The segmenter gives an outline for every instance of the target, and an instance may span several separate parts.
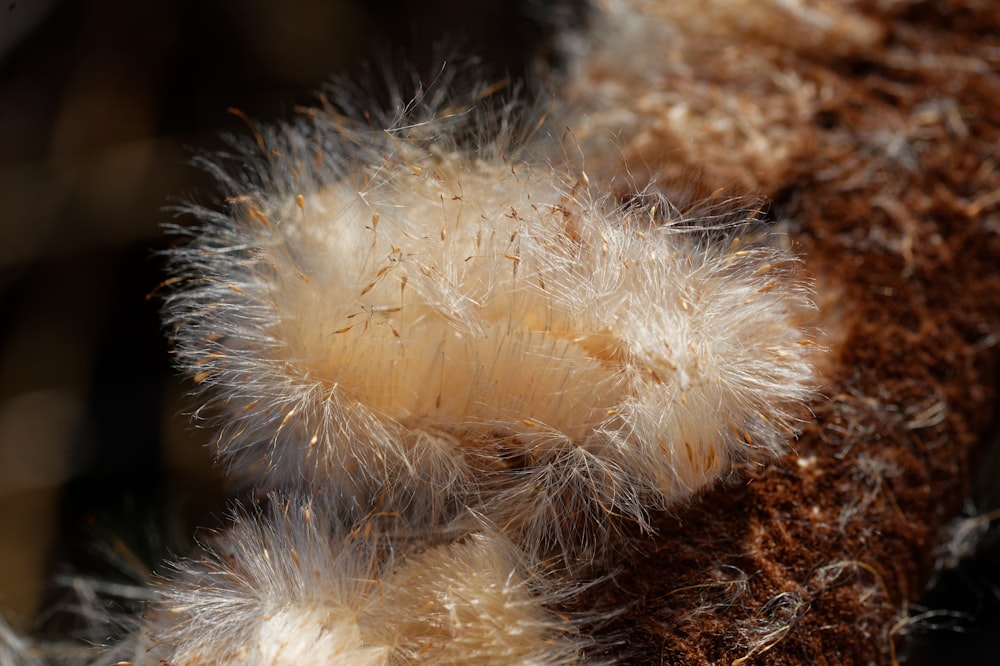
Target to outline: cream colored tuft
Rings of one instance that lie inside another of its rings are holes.
[[[434,141],[402,137],[403,130],[368,136],[338,125],[318,126],[313,135],[294,128],[275,140],[266,164],[249,163],[265,178],[253,189],[231,191],[232,208],[226,215],[206,211],[190,245],[174,253],[175,268],[186,280],[168,299],[168,316],[176,328],[178,358],[205,390],[208,407],[219,411],[218,454],[261,487],[281,487],[303,481],[332,488],[362,510],[388,510],[436,516],[452,507],[472,506],[532,550],[560,549],[568,560],[588,560],[620,518],[645,526],[647,511],[683,501],[727,472],[733,463],[775,454],[789,436],[788,409],[809,395],[811,348],[800,324],[812,306],[792,256],[753,238],[752,222],[738,209],[691,217],[681,215],[663,198],[638,192],[623,203],[595,194],[585,175],[578,181],[549,162],[528,162],[493,146],[470,152],[447,146],[447,133],[433,122],[420,126]],[[332,142],[344,153],[321,155],[334,170],[313,172],[314,154]],[[235,174],[223,182],[233,187],[249,179]]]
[[[322,504],[300,498],[288,500],[272,499],[264,513],[237,516],[233,526],[215,537],[200,559],[179,563],[175,574],[158,586],[158,597],[135,635],[125,641],[136,646],[125,658],[135,664],[288,666],[305,663],[368,666],[396,664],[529,664],[552,665],[577,663],[582,642],[573,625],[542,606],[547,597],[524,567],[514,546],[498,535],[474,534],[452,543],[436,544],[426,538],[389,538],[369,521],[348,532]]]

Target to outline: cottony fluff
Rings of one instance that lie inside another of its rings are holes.
[[[582,173],[579,182],[550,161],[529,161],[497,141],[466,150],[448,136],[455,117],[367,132],[332,114],[315,113],[309,122],[259,137],[263,156],[246,155],[235,172],[215,167],[232,203],[226,212],[195,211],[202,223],[172,258],[178,286],[166,301],[181,364],[203,387],[207,405],[218,412],[218,455],[262,488],[304,481],[329,487],[362,509],[426,513],[470,505],[532,549],[558,547],[569,560],[589,554],[621,517],[645,526],[647,511],[686,499],[741,461],[775,453],[787,437],[788,407],[807,397],[811,373],[808,341],[800,323],[811,305],[792,258],[781,250],[740,238],[747,228],[738,212],[687,219],[659,197],[638,193],[621,202],[598,194]]]
[[[318,501],[302,497],[283,499],[272,497],[264,512],[237,515],[232,526],[215,537],[199,559],[180,562],[172,576],[158,585],[157,598],[137,630],[112,657],[136,664],[191,666],[203,664],[289,666],[301,664],[332,664],[354,666],[402,664],[534,664],[542,666],[576,663],[582,642],[571,622],[547,610],[542,603],[547,597],[510,542],[497,535],[474,533],[453,542],[436,544],[428,538],[390,538],[380,533],[373,518],[350,531]]]

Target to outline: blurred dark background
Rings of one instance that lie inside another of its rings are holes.
[[[245,122],[227,110],[233,106],[260,123],[291,116],[296,106],[315,103],[315,91],[338,76],[348,77],[376,100],[384,90],[365,84],[365,68],[390,69],[404,61],[426,78],[438,72],[442,58],[477,59],[483,80],[513,79],[531,90],[546,69],[560,64],[550,49],[552,28],[581,21],[584,0],[489,0],[475,3],[456,0],[290,0],[4,0],[0,7],[0,610],[21,629],[58,624],[50,613],[36,614],[63,594],[50,582],[55,573],[95,571],[128,558],[94,546],[128,540],[127,548],[167,549],[176,533],[175,549],[183,548],[195,525],[213,525],[224,507],[222,484],[204,445],[209,435],[188,427],[186,383],[173,372],[153,290],[164,277],[156,252],[166,246],[159,226],[171,217],[163,208],[186,198],[214,201],[211,182],[189,163],[194,153],[221,147],[220,132],[246,133]],[[909,664],[979,663],[990,651],[988,626],[1000,619],[1000,541],[995,532],[924,600],[929,609],[955,609],[970,616],[937,615],[908,629],[918,635]],[[977,496],[979,511],[1000,507],[996,480],[1000,454],[984,465]],[[138,552],[153,562],[162,552]]]

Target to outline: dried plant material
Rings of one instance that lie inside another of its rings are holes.
[[[933,571],[935,551],[967,490],[978,447],[996,413],[997,333],[1000,323],[996,192],[1000,183],[995,154],[998,137],[997,11],[982,2],[682,2],[601,4],[607,11],[592,32],[595,48],[580,52],[571,84],[570,109],[580,113],[571,126],[593,181],[630,169],[634,177],[654,173],[666,189],[697,176],[711,188],[734,185],[770,198],[772,215],[787,224],[824,292],[817,300],[834,311],[830,358],[812,414],[790,456],[749,471],[746,483],[709,491],[676,515],[656,518],[656,542],[600,599],[641,599],[617,624],[628,636],[630,663],[732,664],[895,663],[911,610]],[[718,574],[735,569],[746,574],[746,585]]]
[[[813,116],[834,97],[830,74],[811,62],[817,54],[851,57],[879,44],[885,29],[849,2],[797,0],[730,1],[726,0],[616,0],[602,4],[587,39],[575,48],[579,53],[566,93],[569,123],[583,146],[593,173],[600,169],[612,176],[627,170],[669,182],[687,183],[695,173],[708,189],[735,186],[754,193],[783,177],[793,160],[811,145]]]

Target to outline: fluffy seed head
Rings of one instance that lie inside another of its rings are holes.
[[[580,643],[573,625],[546,609],[540,581],[523,568],[515,547],[501,536],[478,533],[448,544],[380,534],[373,520],[348,531],[322,502],[300,497],[272,500],[266,512],[238,515],[232,527],[217,535],[200,559],[179,563],[173,576],[158,586],[159,597],[132,641],[137,647],[131,657],[136,664],[242,664],[276,666],[308,663],[365,666],[397,664],[576,664]]]
[[[560,547],[572,557],[605,539],[607,526],[622,517],[646,526],[646,511],[684,500],[741,461],[777,452],[788,435],[788,408],[808,396],[811,370],[801,323],[811,304],[787,252],[739,236],[747,230],[739,211],[692,218],[681,216],[659,197],[639,193],[624,203],[594,193],[595,185],[575,180],[551,162],[527,161],[495,142],[477,151],[457,148],[442,120],[372,134],[317,114],[311,124],[282,130],[266,140],[267,157],[249,158],[237,173],[219,173],[232,201],[225,214],[196,210],[203,223],[172,259],[181,284],[166,300],[181,364],[205,389],[206,403],[219,413],[218,454],[262,487],[306,481],[328,486],[367,509],[434,511],[452,505],[474,507],[534,548]]]

